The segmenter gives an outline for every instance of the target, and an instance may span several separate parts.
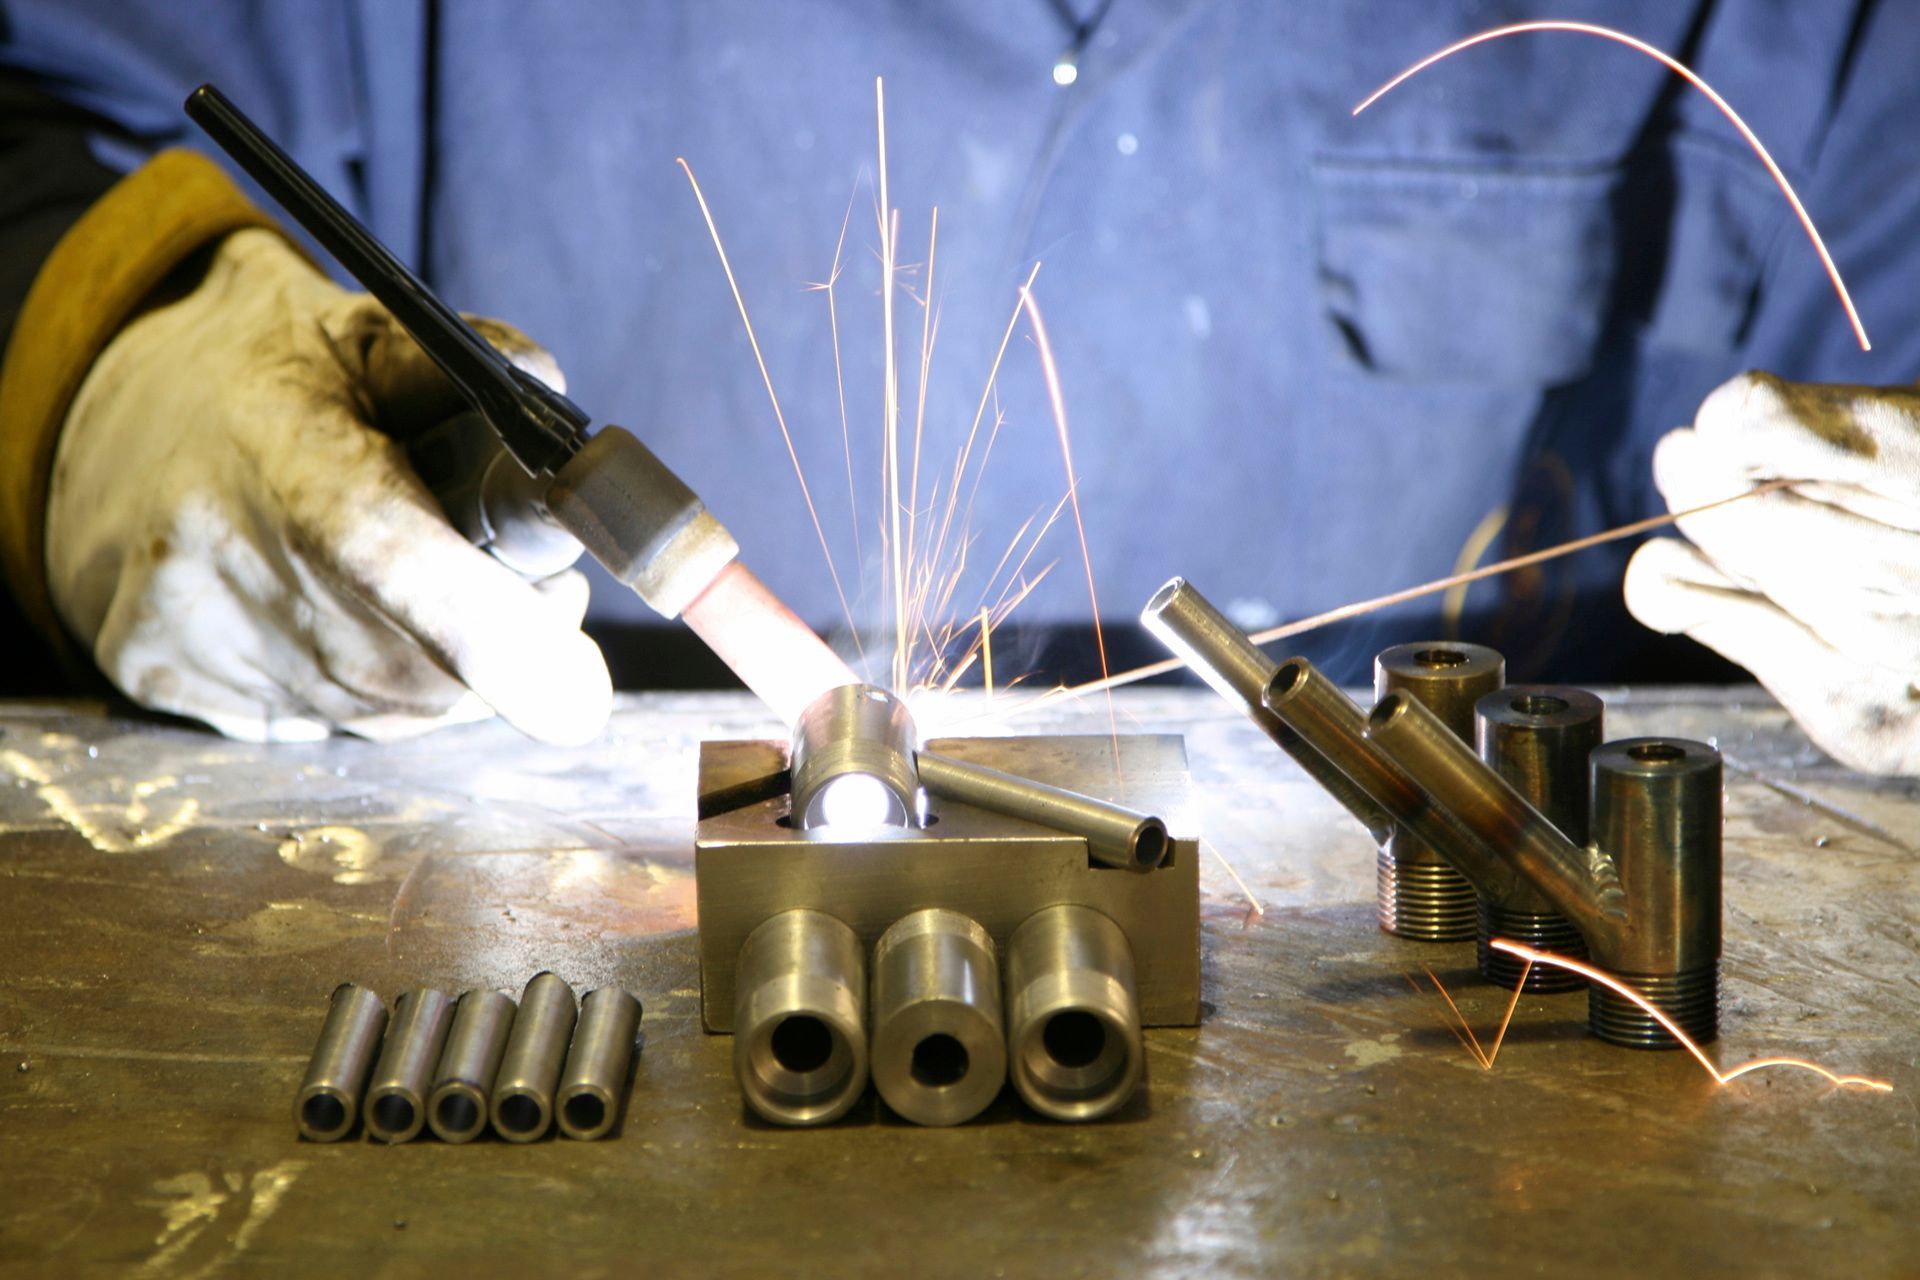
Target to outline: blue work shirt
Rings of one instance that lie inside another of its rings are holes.
[[[1058,362],[1082,522],[1103,617],[1127,620],[1167,576],[1183,574],[1254,628],[1660,511],[1648,464],[1652,443],[1733,372],[1759,366],[1793,379],[1897,383],[1919,368],[1920,21],[1891,3],[1586,0],[1540,14],[1513,3],[1118,1],[1084,34],[1051,1],[590,4],[545,0],[198,5],[62,0],[7,4],[5,57],[154,145],[206,145],[179,113],[188,89],[215,81],[459,308],[509,319],[552,348],[587,411],[636,430],[702,494],[773,588],[822,628],[884,624],[894,522],[882,499],[884,396],[874,78],[885,76],[888,202],[898,213],[899,486],[932,632],[1052,569],[1015,614],[1032,622],[1086,620],[1092,607],[1031,317],[1013,315],[1028,272]],[[1317,654],[1348,675],[1380,643],[1453,624],[1507,650],[1516,670],[1595,675],[1633,634],[1618,597],[1626,543],[1479,586],[1464,598],[1407,608]],[[1423,73],[1356,119],[1350,108],[1409,62],[1468,32],[1542,15],[1618,26],[1692,64],[1743,114],[1798,187],[1852,288],[1877,348],[1861,354],[1817,258],[1763,167],[1711,104],[1654,61],[1590,35],[1531,33],[1472,49]],[[719,260],[677,157],[685,157],[710,200],[841,583],[835,585]],[[595,616],[645,617],[640,602],[601,577]],[[1056,84],[1053,68],[1083,34],[1074,84]],[[984,400],[981,432],[956,487],[956,459]],[[991,393],[986,377],[1011,320],[1013,334]],[[1029,532],[1055,522],[1016,574]]]

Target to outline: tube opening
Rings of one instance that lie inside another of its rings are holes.
[[[915,1046],[912,1053],[909,1074],[916,1083],[929,1088],[941,1088],[951,1086],[965,1079],[970,1068],[970,1056],[965,1046],[956,1038],[945,1033],[935,1033],[922,1038]]]
[[[590,1092],[582,1091],[566,1099],[562,1108],[565,1121],[570,1129],[581,1132],[590,1132],[601,1127],[606,1118],[606,1106],[601,1098]]]
[[[1470,660],[1467,654],[1456,649],[1438,647],[1418,650],[1413,654],[1413,661],[1422,667],[1437,670],[1450,668],[1467,664]]]
[[[1107,1036],[1104,1024],[1092,1014],[1084,1011],[1072,1010],[1056,1014],[1047,1020],[1042,1033],[1042,1043],[1049,1057],[1061,1066],[1070,1069],[1084,1068],[1097,1061],[1105,1049]]]
[[[1304,680],[1307,668],[1305,663],[1298,659],[1292,659],[1282,664],[1276,671],[1269,685],[1269,696],[1280,697],[1290,692]]]
[[[1368,719],[1369,727],[1382,727],[1388,724],[1402,712],[1407,698],[1406,694],[1396,691],[1382,698],[1369,714]]]
[[[341,1100],[330,1093],[316,1093],[303,1102],[301,1113],[303,1124],[314,1133],[330,1133],[344,1126],[348,1119],[347,1110]]]
[[[1518,714],[1533,717],[1544,717],[1556,715],[1567,711],[1571,705],[1567,700],[1553,695],[1532,693],[1519,696],[1512,699],[1509,705],[1511,710]]]
[[[514,1094],[502,1100],[498,1106],[497,1122],[501,1128],[515,1134],[526,1134],[535,1132],[544,1126],[545,1112],[537,1099],[527,1094]]]
[[[1632,759],[1643,763],[1662,764],[1683,760],[1686,756],[1685,749],[1667,743],[1655,742],[1635,744],[1626,751]]]
[[[396,1093],[381,1095],[371,1106],[371,1115],[376,1127],[385,1134],[401,1134],[413,1127],[416,1113],[413,1103],[403,1095]]]
[[[476,1128],[481,1120],[480,1107],[474,1099],[464,1093],[456,1092],[445,1095],[440,1101],[436,1110],[437,1127],[449,1133],[463,1134]]]
[[[823,1068],[833,1055],[833,1034],[821,1019],[806,1013],[786,1016],[774,1029],[769,1040],[769,1049],[776,1063],[784,1069],[797,1075],[805,1075]]]
[[[1149,623],[1158,617],[1171,604],[1173,600],[1186,585],[1183,578],[1175,577],[1158,589],[1143,608],[1140,616],[1143,623]]]
[[[1136,865],[1143,869],[1152,869],[1160,865],[1167,854],[1169,839],[1164,825],[1157,821],[1142,824],[1135,832],[1133,846],[1133,859]]]

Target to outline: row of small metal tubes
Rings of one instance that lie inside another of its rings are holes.
[[[1009,1077],[1025,1103],[1044,1116],[1065,1121],[1098,1120],[1124,1105],[1138,1088],[1144,1060],[1132,951],[1123,931],[1105,914],[1084,906],[1058,905],[1034,913],[1008,940],[1003,980],[992,937],[976,920],[938,907],[914,912],[893,924],[875,944],[870,972],[859,938],[847,924],[819,910],[793,909],[769,918],[748,935],[736,967],[734,1063],[744,1099],[761,1118],[783,1125],[825,1125],[847,1114],[871,1077],[886,1105],[912,1123],[937,1126],[963,1123],[987,1108]]]
[[[519,1002],[499,990],[471,989],[454,1002],[445,991],[418,988],[399,997],[389,1026],[388,1006],[370,989],[347,982],[337,988],[293,1110],[301,1137],[331,1143],[349,1135],[363,1114],[369,1135],[389,1143],[410,1141],[428,1127],[447,1143],[468,1143],[491,1126],[507,1142],[526,1143],[543,1137],[555,1123],[570,1138],[593,1141],[610,1133],[617,1123],[641,1012],[640,1002],[619,987],[605,986],[589,993],[577,1009],[572,987],[550,971],[530,979]]]

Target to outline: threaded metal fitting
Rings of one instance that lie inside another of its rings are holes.
[[[1492,938],[1504,938],[1536,949],[1586,960],[1588,952],[1584,937],[1565,917],[1555,912],[1537,912],[1502,907],[1484,899],[1478,903],[1477,957],[1479,973],[1491,983],[1511,991],[1526,974],[1524,988],[1529,993],[1550,994],[1579,990],[1587,985],[1586,978],[1569,970],[1542,964],[1529,965],[1524,959],[1489,947]]]
[[[1673,975],[1614,975],[1674,1021],[1694,1042],[1705,1045],[1718,1037],[1719,974],[1718,963]],[[1612,1044],[1641,1049],[1669,1049],[1679,1047],[1679,1041],[1646,1010],[1632,1000],[1596,982],[1589,987],[1588,1026],[1595,1036]]]
[[[1377,855],[1377,915],[1381,929],[1396,936],[1426,942],[1453,942],[1470,940],[1476,936],[1476,894],[1465,878],[1448,866],[1437,862],[1398,862],[1387,848],[1382,848]]]

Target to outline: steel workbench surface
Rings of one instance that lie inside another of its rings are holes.
[[[1239,871],[1266,909],[1259,915],[1212,857],[1203,868],[1204,1015],[1199,1028],[1149,1033],[1146,1090],[1113,1121],[1074,1127],[1036,1120],[1006,1094],[977,1122],[952,1130],[914,1129],[866,1100],[848,1121],[822,1130],[777,1130],[745,1116],[730,1071],[730,1041],[701,1032],[690,860],[697,742],[776,734],[744,695],[627,698],[602,742],[575,751],[536,747],[501,725],[470,726],[394,747],[349,740],[262,748],[79,704],[0,707],[0,1076],[0,1274],[51,1275],[948,1275],[1917,1275],[1920,1262],[1920,783],[1859,778],[1826,761],[1758,690],[1610,693],[1610,736],[1658,732],[1713,740],[1728,756],[1722,1067],[1785,1053],[1893,1083],[1892,1093],[1837,1087],[1804,1070],[1762,1070],[1721,1087],[1688,1055],[1612,1049],[1585,1036],[1583,995],[1524,998],[1491,1071],[1465,1049],[1421,966],[1430,965],[1485,1041],[1508,997],[1472,979],[1472,946],[1420,946],[1381,935],[1373,921],[1374,852],[1367,835],[1231,708],[1207,691],[1179,689],[1116,696],[1121,727],[1187,734],[1203,834]],[[580,989],[618,980],[645,1000],[642,1045],[623,1131],[603,1143],[299,1143],[290,1104],[334,985],[512,987],[550,966]],[[1106,732],[1099,703],[1018,721],[1021,730]]]

